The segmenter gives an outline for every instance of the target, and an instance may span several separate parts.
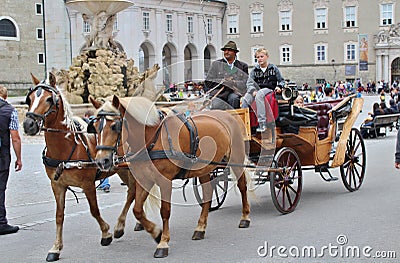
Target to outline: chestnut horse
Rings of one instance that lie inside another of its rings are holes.
[[[29,90],[26,101],[29,106],[23,125],[25,133],[33,136],[43,129],[46,147],[42,157],[47,175],[51,181],[51,186],[56,202],[56,239],[46,258],[47,261],[58,261],[63,245],[62,234],[63,230],[64,212],[66,191],[71,186],[80,187],[83,191],[87,198],[92,216],[96,219],[102,232],[101,245],[106,246],[110,244],[113,236],[109,231],[110,227],[101,217],[97,201],[95,181],[117,173],[128,186],[127,200],[114,228],[114,237],[118,238],[123,235],[127,213],[135,197],[135,181],[128,168],[102,171],[92,162],[96,154],[96,135],[80,132],[73,120],[75,118],[70,110],[69,106],[56,86],[56,78],[51,72],[49,78],[50,85],[42,83],[32,75],[32,79],[35,86]],[[84,164],[88,164],[88,168],[81,169]]]
[[[193,240],[199,240],[204,238],[212,195],[212,190],[210,182],[210,174],[217,166],[226,165],[230,167],[237,180],[237,185],[240,191],[242,199],[242,215],[239,226],[241,228],[247,228],[250,224],[250,208],[247,196],[247,188],[244,164],[246,160],[245,144],[240,125],[232,115],[226,112],[217,110],[200,112],[187,118],[180,114],[161,114],[150,100],[143,97],[121,98],[114,96],[113,100],[103,105],[98,112],[114,112],[114,118],[109,118],[100,125],[102,131],[101,146],[109,146],[109,150],[121,140],[129,142],[124,161],[128,161],[134,167],[130,167],[137,182],[134,209],[134,214],[137,219],[158,244],[153,257],[160,258],[168,256],[170,235],[169,224],[171,205],[172,180],[178,178],[189,178],[198,177],[203,189],[203,204],[199,220],[192,237]],[[161,195],[161,207],[160,212],[163,223],[162,230],[146,218],[142,205],[148,196],[148,192],[155,184],[160,187]],[[97,151],[96,162],[102,165],[112,164],[111,155],[107,151]]]

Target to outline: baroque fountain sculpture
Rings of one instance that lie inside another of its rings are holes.
[[[58,84],[60,88],[66,91],[65,95],[68,101],[73,104],[87,103],[89,95],[95,98],[104,98],[115,94],[120,97],[133,96],[145,96],[152,100],[156,100],[159,94],[156,90],[153,82],[160,67],[156,64],[142,73],[140,73],[134,63],[133,59],[128,59],[125,52],[122,49],[114,40],[117,32],[113,30],[117,13],[134,4],[132,2],[124,0],[74,0],[65,2],[67,6],[78,11],[82,14],[83,21],[90,25],[90,34],[85,36],[86,40],[85,46],[80,55],[72,59],[72,64],[68,70],[61,70],[56,72]]]

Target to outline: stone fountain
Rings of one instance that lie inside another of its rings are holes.
[[[89,24],[91,29],[90,34],[86,36],[85,47],[81,54],[72,59],[72,64],[68,70],[61,70],[56,72],[58,84],[64,91],[66,97],[70,104],[74,104],[87,103],[89,95],[95,98],[104,98],[115,94],[121,97],[139,95],[148,97],[154,101],[158,96],[153,82],[159,68],[157,64],[144,72],[140,73],[134,63],[133,59],[128,59],[125,52],[122,49],[114,40],[117,33],[113,30],[117,13],[134,4],[132,2],[124,0],[73,0],[66,2],[67,7],[71,8],[81,13],[84,21]]]

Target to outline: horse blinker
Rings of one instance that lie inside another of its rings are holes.
[[[89,122],[87,127],[87,131],[88,133],[97,134],[96,128],[95,128],[94,124],[94,120],[93,120]]]

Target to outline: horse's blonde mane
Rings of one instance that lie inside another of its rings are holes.
[[[59,90],[64,112],[64,119],[62,123],[63,124],[67,126],[67,128],[71,130],[72,131],[78,131],[78,129],[74,121],[74,116],[69,103],[67,101],[61,90]]]
[[[141,124],[148,126],[155,126],[159,124],[160,120],[159,114],[157,109],[155,106],[154,102],[144,97],[137,96],[139,97],[120,98],[120,102],[126,110],[126,112],[139,122]]]

